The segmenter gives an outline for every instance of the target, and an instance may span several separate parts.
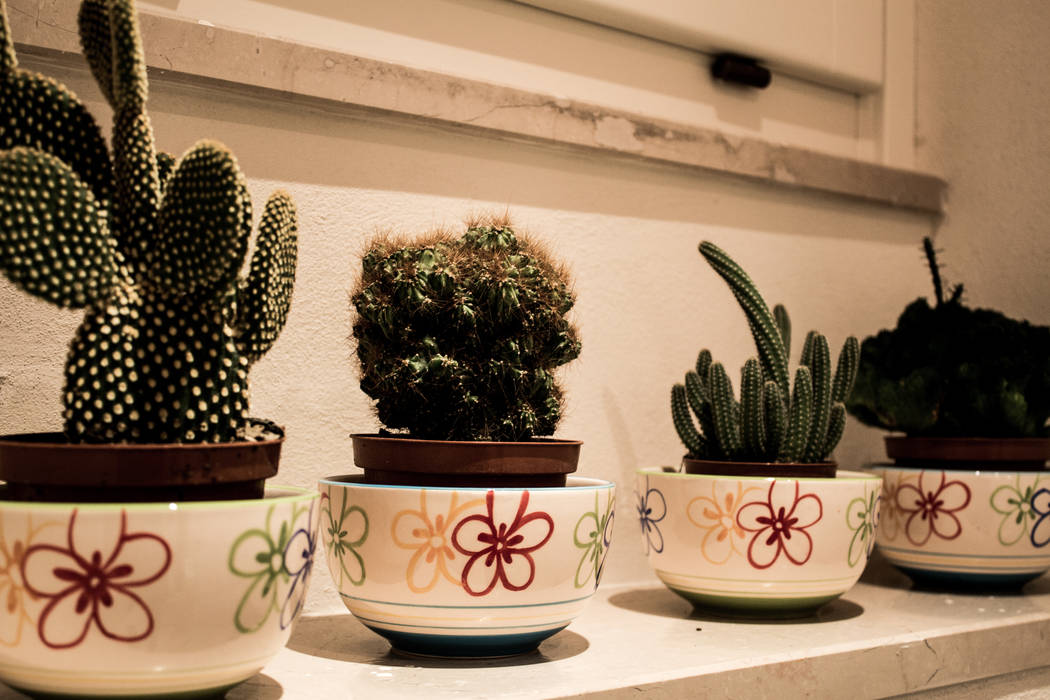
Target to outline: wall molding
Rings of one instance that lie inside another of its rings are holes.
[[[770,185],[846,197],[940,216],[946,198],[947,182],[936,176],[664,120],[654,119],[625,111],[459,77],[171,17],[143,13],[141,23],[151,80],[167,80],[237,91],[265,99],[298,102],[368,118],[406,120],[479,136],[578,150],[650,164],[659,164],[707,174],[722,174]],[[9,15],[20,54],[82,67],[75,18],[77,3],[54,0],[9,4]]]

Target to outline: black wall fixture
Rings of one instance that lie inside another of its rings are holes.
[[[759,65],[757,59],[730,53],[720,53],[715,56],[711,66],[711,74],[715,79],[736,84],[762,89],[767,88],[771,81],[771,73],[768,68]]]

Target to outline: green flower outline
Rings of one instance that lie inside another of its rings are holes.
[[[846,525],[853,533],[848,552],[847,558],[848,564],[852,568],[860,561],[862,551],[869,557],[872,550],[878,525],[879,506],[881,499],[879,489],[874,489],[869,493],[865,486],[865,495],[851,500],[846,509]],[[859,506],[859,510],[854,508],[855,505]]]
[[[608,492],[605,513],[600,515],[598,494],[596,490],[594,510],[586,512],[581,516],[576,525],[573,534],[575,547],[585,550],[578,565],[574,583],[576,588],[583,588],[593,575],[595,588],[598,586],[605,558],[611,538],[606,536],[615,516],[613,509],[614,500],[611,492]],[[580,535],[580,528],[588,519],[593,523],[594,529],[590,531],[585,539],[581,540]],[[586,570],[586,577],[581,582],[581,575]],[[585,569],[585,565],[589,560],[593,564]]]
[[[1038,516],[1032,506],[1032,499],[1042,479],[1037,475],[1034,481],[1022,491],[1021,476],[1017,475],[1014,485],[1002,485],[995,489],[990,496],[989,504],[993,511],[1003,516],[998,529],[997,536],[1000,543],[1005,546],[1012,546],[1023,539]],[[1013,535],[1003,532],[1011,528],[1017,532]]]
[[[322,506],[322,515],[327,517],[327,524],[324,529],[325,548],[330,561],[338,561],[340,581],[336,582],[341,585],[345,577],[354,586],[361,586],[366,578],[365,562],[357,550],[367,539],[370,527],[368,516],[364,509],[357,505],[347,506],[348,493],[346,489],[342,489],[342,501],[338,523],[333,516],[331,507],[332,499],[329,493],[322,494],[322,500],[326,505]],[[360,514],[363,522],[363,531],[358,539],[351,541],[345,539],[349,533],[347,521],[355,512]],[[352,554],[360,569],[360,576],[355,576],[346,567],[346,553]]]
[[[264,528],[251,528],[238,536],[231,546],[227,564],[230,572],[238,577],[252,579],[234,613],[234,625],[239,632],[247,634],[259,631],[273,613],[280,610],[278,591],[282,583],[287,584],[291,578],[286,565],[284,554],[296,523],[303,514],[309,512],[309,507],[293,504],[290,519],[281,520],[276,539],[271,535],[276,505],[272,505],[267,511]],[[258,549],[251,560],[259,565],[259,569],[243,570],[237,563],[237,556],[240,549],[245,543],[257,538],[259,542]],[[259,619],[253,624],[244,619],[255,591],[261,587],[257,598],[268,599],[261,611]]]

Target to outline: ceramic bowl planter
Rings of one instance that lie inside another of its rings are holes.
[[[363,624],[389,640],[397,651],[447,657],[496,657],[532,651],[543,640],[567,626],[578,615],[598,586],[611,537],[614,508],[614,484],[604,481],[571,476],[563,488],[441,488],[368,484],[360,475],[321,480],[321,531],[329,569],[345,605]]]
[[[860,577],[872,548],[879,521],[880,478],[869,474],[840,470],[835,478],[787,478],[697,475],[642,468],[636,475],[635,499],[648,561],[660,580],[671,590],[693,604],[697,609],[722,615],[748,617],[794,617],[807,615],[850,589]]]
[[[311,575],[317,535],[318,494],[303,489],[270,488],[262,499],[188,503],[68,504],[0,501],[0,585],[7,607],[0,625],[0,680],[26,692],[101,697],[216,693],[254,675],[284,646],[302,606]]]
[[[1016,587],[1050,570],[1050,474],[1044,468],[1050,441],[1042,439],[995,440],[987,439],[934,439],[887,437],[887,453],[897,459],[898,465],[876,465],[872,470],[884,478],[883,517],[876,541],[886,558],[919,584],[940,587]]]

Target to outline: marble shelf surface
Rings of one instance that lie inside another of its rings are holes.
[[[1050,689],[1050,633],[1050,574],[1039,578],[1015,594],[968,594],[911,590],[909,580],[876,557],[859,585],[809,619],[777,622],[736,622],[700,615],[654,580],[602,587],[580,618],[531,654],[504,660],[452,661],[401,656],[345,612],[302,618],[289,644],[260,674],[229,692],[228,700],[323,700],[329,698],[531,698],[586,697],[624,698],[727,697],[739,698],[882,697],[918,692],[927,697],[991,697],[987,679],[1009,679],[1010,693],[995,693],[996,697],[1036,697]],[[24,697],[4,687],[0,700]]]

